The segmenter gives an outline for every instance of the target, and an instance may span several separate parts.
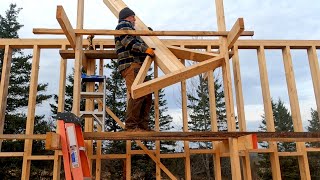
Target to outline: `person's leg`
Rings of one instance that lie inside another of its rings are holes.
[[[140,128],[145,130],[149,130],[150,128],[149,129],[150,114],[152,102],[152,94],[147,94],[149,95],[144,96],[144,100],[143,105],[141,109],[140,115],[141,119],[141,123],[139,125]]]
[[[136,63],[132,63],[131,66],[121,72],[122,76],[125,78],[126,84],[127,89],[130,95],[128,98],[128,105],[127,107],[125,125],[126,123],[126,129],[132,129],[139,128],[140,118],[140,114],[144,98],[132,99],[131,92],[131,87],[135,78],[137,75],[141,66],[141,65]]]

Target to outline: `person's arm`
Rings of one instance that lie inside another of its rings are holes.
[[[144,53],[151,55],[149,56],[154,56],[154,53],[152,49],[150,48],[144,43],[139,42],[135,37],[136,36],[128,35],[122,35],[118,37],[120,42],[124,46],[126,50],[129,50]],[[134,30],[132,26],[129,22],[126,22],[121,24],[115,29],[120,30]]]

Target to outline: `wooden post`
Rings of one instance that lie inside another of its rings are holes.
[[[155,131],[159,132],[160,130],[160,121],[159,102],[159,91],[155,91],[154,94],[154,100],[155,118]],[[160,150],[161,146],[160,141],[156,141],[156,157],[160,159]],[[159,165],[157,163],[156,166],[156,179],[159,180],[161,179],[161,169]],[[157,78],[158,76],[158,67],[156,63],[154,61],[154,78]]]
[[[242,85],[240,69],[239,57],[238,46],[234,46],[233,51],[234,55],[232,56],[233,70],[235,86],[235,90],[237,107],[237,112],[239,124],[239,127],[240,131],[246,131],[246,123],[245,119],[244,104],[242,89]]]
[[[101,140],[97,140],[97,144],[96,159],[96,172],[95,174],[96,180],[100,180],[101,178],[101,158],[102,142]],[[103,68],[104,70],[104,60],[102,59],[100,59],[99,64],[99,75],[102,76],[104,75]],[[105,93],[104,90],[103,84],[101,81],[99,84],[99,90],[97,91]],[[103,111],[103,101],[100,103],[98,103],[98,111]],[[101,124],[100,126],[98,123],[98,132],[101,132],[102,130]],[[100,45],[100,50],[103,50],[103,45]],[[104,119],[101,121],[105,121]]]
[[[80,104],[81,80],[82,62],[83,54],[82,39],[82,35],[76,35],[76,40],[75,45],[76,43],[75,54],[74,73],[74,80],[73,99],[73,104],[72,111],[76,116],[80,116]],[[78,0],[77,13],[77,29],[83,29],[84,6],[84,0]]]
[[[184,81],[181,81],[181,88],[182,106],[182,112],[183,128],[183,132],[187,132],[189,131],[188,126],[188,122],[187,103],[187,91],[186,80],[182,80]],[[184,145],[185,163],[185,179],[191,179],[191,167],[190,154],[189,141],[184,141]],[[181,58],[181,62],[184,66],[185,64],[185,60]],[[184,46],[182,46],[180,47],[184,48]]]
[[[0,103],[1,101],[0,108],[0,134],[3,134],[4,128],[5,119],[7,100],[8,90],[10,75],[11,68],[12,54],[12,48],[8,45],[6,45],[5,48],[3,60],[3,64],[2,69],[0,87]],[[0,151],[1,153],[2,144],[2,140],[0,140]]]
[[[259,68],[260,78],[264,108],[265,113],[266,127],[268,132],[275,132],[275,127],[274,123],[272,106],[271,101],[270,91],[268,77],[266,65],[265,53],[263,45],[258,48],[257,54],[258,56],[258,62]],[[270,159],[273,179],[281,179],[281,175],[279,157],[278,153],[277,144],[276,142],[268,142],[269,146],[269,147],[272,151],[270,154]]]
[[[222,54],[224,54],[225,59],[223,63],[222,64],[223,80],[225,100],[226,110],[227,121],[228,127],[228,131],[236,131],[236,126],[235,121],[233,101],[232,84],[230,72],[229,56],[229,52],[227,38],[225,37],[221,37],[220,40],[221,41],[220,52]],[[232,175],[232,179],[235,180],[241,180],[240,162],[238,148],[238,144],[237,139],[231,138],[229,140],[230,155]],[[219,30],[226,31],[224,12],[223,0],[215,0],[216,4],[216,10],[218,26],[218,30],[221,31]]]
[[[307,51],[308,53],[309,64],[312,78],[313,85],[314,91],[317,107],[317,112],[320,113],[320,74],[318,58],[316,48],[315,46],[311,46],[313,47],[309,47]],[[318,116],[320,122],[320,117],[318,114]]]
[[[294,73],[291,55],[289,46],[286,46],[282,51],[286,78],[289,97],[292,116],[292,119],[295,133],[296,132],[303,132],[302,120],[301,119],[300,110],[297,92]],[[301,152],[303,156],[298,156],[298,158],[300,173],[301,179],[306,180],[307,180],[311,179],[310,174],[308,159],[305,146],[305,143],[301,142],[297,142],[296,144],[297,148],[297,152]]]
[[[239,124],[239,130],[242,131],[247,131],[245,118],[244,107],[244,103],[242,89],[241,75],[240,70],[239,57],[238,46],[233,46],[233,51],[234,55],[232,56],[233,70],[235,89],[237,107],[237,111]],[[244,151],[245,156],[241,156],[242,163],[243,167],[243,175],[244,175],[243,179],[250,180],[252,179],[250,161],[250,155],[248,151]]]
[[[211,126],[211,131],[214,132],[218,132],[218,127],[216,111],[216,99],[215,95],[214,78],[213,71],[210,71],[206,74],[208,74],[208,81],[209,97],[209,101]],[[214,159],[213,157],[214,165],[214,170],[215,180],[220,180],[222,179],[221,174],[221,158],[219,150],[218,143],[214,141],[212,143],[215,150]],[[211,50],[211,46],[207,46],[207,51],[210,52]]]
[[[32,68],[31,75],[30,86],[28,104],[27,120],[26,125],[26,135],[30,135],[33,134],[34,128],[35,111],[36,105],[37,90],[38,84],[39,67],[40,55],[40,48],[36,45],[34,45],[33,50]],[[28,180],[30,177],[30,172],[31,160],[27,158],[32,155],[32,146],[33,140],[31,139],[27,139],[25,140],[24,151],[23,159],[22,172],[22,177],[20,177],[24,180]]]
[[[67,63],[66,59],[61,58],[60,61],[60,75],[59,86],[58,103],[58,107],[57,111],[59,112],[63,112],[64,111],[65,101],[65,93],[66,79]],[[59,155],[61,151],[62,150],[55,150],[54,159],[53,180],[54,179],[60,180],[61,160],[61,156]],[[58,134],[59,132],[59,123],[56,123],[57,127],[56,130]],[[66,45],[62,45],[61,49],[64,50],[66,50]]]

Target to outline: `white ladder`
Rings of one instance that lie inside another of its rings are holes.
[[[96,121],[97,123],[101,125],[103,133],[105,130],[105,120],[106,104],[105,99],[106,99],[105,95],[106,89],[106,76],[92,75],[90,75],[82,74],[81,78],[83,83],[90,82],[97,82],[102,83],[103,88],[103,92],[81,92],[80,94],[82,99],[93,99],[91,100],[97,99],[101,99],[102,105],[103,106],[102,111],[97,110],[99,109],[95,109],[92,111],[80,111],[81,117],[93,117]]]

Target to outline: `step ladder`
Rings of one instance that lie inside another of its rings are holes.
[[[85,151],[85,146],[84,139],[82,131],[80,118],[69,112],[64,113],[58,112],[57,115],[58,126],[59,130],[58,131],[60,135],[61,139],[61,145],[63,157],[65,176],[66,180],[87,180],[92,179],[90,171],[89,162],[88,158]]]
[[[102,103],[103,109],[102,107],[102,111],[97,110],[99,109],[95,109],[92,111],[80,111],[81,117],[93,117],[98,124],[101,125],[103,133],[105,130],[105,122],[106,100],[105,94],[106,88],[106,76],[92,75],[81,74],[82,82],[82,83],[93,82],[97,82],[102,83],[103,88],[103,92],[81,92],[80,94],[81,98],[86,99],[92,99],[92,100],[96,99],[100,99]]]

